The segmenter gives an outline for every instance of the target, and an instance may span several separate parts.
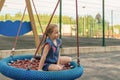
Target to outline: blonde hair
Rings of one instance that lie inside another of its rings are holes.
[[[46,32],[46,36],[48,36],[52,34],[54,28],[59,26],[55,25],[57,24],[50,24],[47,29]]]

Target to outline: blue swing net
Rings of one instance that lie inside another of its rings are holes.
[[[22,56],[17,56],[9,57],[5,58],[0,61],[0,72],[4,75],[12,79],[17,80],[75,80],[77,78],[81,77],[81,76],[83,73],[83,68],[82,66],[78,66],[76,62],[74,61],[73,61],[69,64],[74,67],[72,69],[57,71],[45,71],[29,70],[20,68],[16,68],[11,66],[9,66],[9,64],[11,61],[15,61],[19,59],[20,60],[30,59],[33,58],[33,55],[20,55]]]

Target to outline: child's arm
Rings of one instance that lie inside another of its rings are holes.
[[[44,64],[46,57],[50,48],[50,45],[48,44],[47,43],[44,47],[43,53],[41,57],[39,65],[38,70],[42,70],[42,68]]]

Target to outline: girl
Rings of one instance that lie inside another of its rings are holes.
[[[63,66],[61,65],[69,63],[72,59],[70,57],[64,56],[60,56],[59,51],[59,49],[61,44],[61,40],[59,39],[59,35],[58,26],[54,24],[50,24],[48,28],[46,33],[48,34],[46,34],[47,38],[44,45],[41,58],[39,65],[38,70],[53,71],[58,70],[62,70],[63,68]]]

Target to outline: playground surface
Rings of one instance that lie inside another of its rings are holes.
[[[84,73],[81,78],[75,79],[78,80],[120,80],[120,75],[119,77],[120,71],[120,63],[119,65],[120,57],[120,52],[106,52],[104,53],[84,53],[80,54],[81,57],[80,61],[81,59],[81,65],[83,65],[84,69]],[[12,80],[7,78],[1,74],[0,75],[0,80]],[[77,55],[70,55],[71,57],[75,57]]]
[[[117,52],[105,52],[99,53],[101,52],[93,53],[84,53],[80,54],[81,60],[80,58],[81,62],[81,66],[82,64],[84,68],[84,73],[81,78],[75,79],[78,80],[120,80],[120,75],[119,77],[120,71],[120,62],[119,64],[120,58],[120,52],[118,51],[119,52],[115,51]],[[16,47],[18,48],[16,49],[23,49],[25,48],[30,49],[35,47],[34,42],[34,38],[31,36],[24,36],[20,38],[19,39]],[[0,36],[0,50],[8,50],[12,49],[12,46],[14,41],[14,37],[6,37]],[[92,46],[101,46],[102,42],[101,43],[102,39],[84,38],[80,38],[80,46],[84,47],[89,46],[89,47]],[[74,37],[70,38],[72,37],[63,37],[63,47],[71,47],[76,45],[75,40],[76,42],[76,38]],[[106,39],[106,44],[109,46],[115,46],[120,45],[119,40],[113,39]],[[12,80],[6,77],[1,74],[0,75],[0,80]],[[72,54],[70,55],[67,56],[75,57],[77,55],[75,54]]]
[[[119,64],[120,58],[120,52],[109,52],[107,53],[93,53],[85,54],[81,54],[81,63],[84,67],[84,72],[83,76],[79,79],[76,80],[120,80],[120,75],[119,77],[120,71],[120,62]]]

